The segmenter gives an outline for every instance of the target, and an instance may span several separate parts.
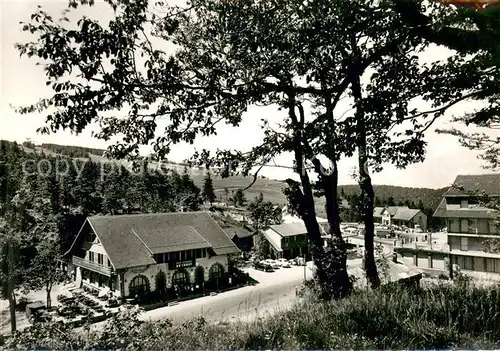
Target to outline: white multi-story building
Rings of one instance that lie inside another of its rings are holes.
[[[485,272],[500,273],[500,253],[489,249],[491,243],[495,246],[495,242],[500,243],[500,231],[498,225],[500,213],[480,203],[479,196],[474,196],[476,191],[496,199],[500,198],[500,174],[486,174],[482,175],[458,175],[454,183],[463,188],[463,192],[456,187],[450,188],[445,194],[434,214],[435,217],[445,218],[446,222],[449,250],[451,262],[458,265],[463,270]]]

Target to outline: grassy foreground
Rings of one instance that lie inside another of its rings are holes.
[[[297,305],[291,310],[261,321],[249,323],[238,322],[227,325],[214,325],[206,323],[200,318],[181,324],[172,324],[167,321],[151,323],[142,323],[137,320],[137,313],[130,311],[110,321],[104,331],[98,335],[91,332],[81,335],[57,325],[41,325],[14,336],[3,345],[7,348],[31,349],[37,346],[53,349],[126,349],[133,350],[256,349],[412,349],[458,347],[465,348],[494,348],[500,344],[500,289],[469,287],[461,286],[439,286],[427,290],[409,291],[395,288],[378,291],[358,291],[350,297],[341,301],[322,303],[309,299]]]

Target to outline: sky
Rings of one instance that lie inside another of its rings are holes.
[[[36,66],[36,59],[21,58],[13,45],[17,42],[26,42],[33,38],[22,30],[19,22],[27,21],[40,3],[49,14],[57,17],[67,6],[67,0],[50,1],[46,0],[29,1],[19,0],[1,0],[1,24],[0,33],[2,52],[0,59],[0,139],[22,142],[28,139],[36,143],[50,143],[85,146],[95,148],[104,148],[108,145],[103,141],[91,137],[91,130],[87,129],[80,135],[73,135],[69,132],[62,131],[52,135],[40,135],[35,132],[37,128],[44,125],[44,116],[39,114],[21,115],[15,113],[11,106],[30,104],[41,98],[50,96],[51,89],[45,85],[45,78],[42,66]],[[372,175],[373,183],[413,187],[441,188],[450,185],[458,174],[476,174],[489,173],[482,168],[483,162],[477,158],[477,153],[461,147],[455,137],[436,133],[431,129],[426,136],[428,144],[426,159],[423,163],[415,164],[403,169],[397,169],[390,165],[385,165],[383,171]],[[217,129],[218,135],[197,140],[194,145],[176,145],[168,158],[178,162],[190,156],[195,149],[237,148],[246,151],[261,141],[263,133],[260,127],[260,118],[281,119],[284,112],[271,107],[256,107],[250,109],[243,118],[243,122],[238,128],[222,125]],[[94,7],[80,7],[72,20],[83,14],[106,23],[113,17],[108,5],[99,0]],[[351,174],[357,163],[357,159],[345,159],[339,163],[339,184],[355,184]],[[274,167],[265,167],[261,173],[265,176],[276,179],[282,179],[292,176],[291,170]],[[461,113],[471,108],[467,103],[457,104],[435,128],[445,128],[453,126],[448,120],[454,114]],[[435,48],[425,53],[425,57],[430,60],[446,55],[445,49]],[[276,164],[292,166],[292,155],[284,155],[275,160]]]

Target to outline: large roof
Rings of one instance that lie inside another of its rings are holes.
[[[277,233],[282,237],[299,235],[303,234],[307,234],[307,230],[303,222],[297,222],[295,223],[286,223],[277,225],[273,225],[269,227]]]
[[[395,216],[398,211],[404,209],[410,209],[406,206],[388,206],[390,207],[386,207],[386,209],[390,216]]]
[[[212,248],[216,254],[220,255],[240,252],[232,241],[213,219],[209,212],[183,212],[179,213],[166,213],[108,216],[91,216],[87,220],[104,247],[115,269],[154,264],[153,254],[158,253],[203,248]]]
[[[393,219],[397,220],[401,220],[408,221],[414,218],[421,211],[418,209],[402,208],[398,208],[398,209],[394,216],[393,215]]]
[[[389,258],[387,262],[387,266],[388,270],[386,275],[381,275],[381,280],[382,284],[393,283],[395,282],[407,280],[412,278],[415,279],[421,278],[423,272],[416,266],[407,264],[395,263]],[[367,284],[365,271],[360,264],[354,264],[347,268],[350,274],[357,278],[357,283],[361,286],[366,286]]]
[[[255,231],[248,230],[247,228],[240,226],[230,226],[232,227],[225,228],[223,229],[226,234],[230,237],[232,238],[236,235],[239,239],[243,238],[250,237],[256,234]]]
[[[444,196],[443,198],[434,212],[433,217],[450,218],[465,218],[494,219],[498,217],[498,212],[493,209],[488,208],[483,206],[475,205],[468,205],[465,207],[461,207],[460,205],[448,204],[446,199]]]
[[[415,217],[420,211],[419,209],[411,209],[406,206],[391,206],[387,207],[374,207],[374,218],[378,218],[382,217],[384,210],[388,212],[391,217],[396,220],[403,220],[408,221]]]
[[[382,217],[382,212],[383,212],[385,208],[383,207],[375,207],[374,210],[374,216],[375,218],[379,218]]]
[[[473,191],[484,192],[491,196],[500,196],[500,174],[483,174],[481,175],[458,175],[454,182],[455,187],[451,187],[448,190],[445,194],[445,196],[460,196],[467,195],[467,192],[475,192]],[[456,188],[457,187],[463,187],[465,191],[462,191]]]

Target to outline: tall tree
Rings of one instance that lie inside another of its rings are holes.
[[[391,2],[332,0],[247,2],[229,2],[193,0],[188,9],[168,5],[161,14],[152,14],[144,0],[121,3],[111,24],[107,28],[88,18],[81,18],[76,29],[66,29],[41,10],[32,16],[32,23],[26,23],[23,29],[38,34],[37,42],[17,45],[21,54],[34,55],[46,60],[48,83],[55,91],[53,97],[19,110],[25,112],[58,108],[48,119],[44,132],[65,127],[77,132],[96,119],[102,128],[97,136],[107,140],[119,134],[125,137],[109,149],[117,157],[137,157],[140,145],[152,143],[157,157],[163,159],[174,143],[183,141],[192,143],[197,136],[216,134],[216,124],[222,121],[238,126],[244,112],[253,104],[277,105],[288,113],[277,127],[266,124],[264,143],[245,153],[238,150],[222,150],[215,155],[215,162],[223,166],[222,176],[227,176],[240,169],[245,175],[283,152],[291,152],[294,157],[294,169],[300,181],[288,180],[287,196],[291,205],[303,220],[312,244],[320,281],[328,283],[323,295],[340,297],[350,293],[351,285],[347,275],[345,246],[340,229],[340,218],[337,197],[338,161],[357,152],[367,253],[366,270],[373,287],[379,285],[373,255],[373,208],[374,196],[369,169],[379,170],[384,162],[390,161],[401,167],[422,160],[425,151],[424,132],[450,106],[467,97],[466,90],[474,87],[473,83],[461,83],[463,66],[478,73],[487,68],[484,62],[476,67],[464,63],[464,58],[458,55],[447,63],[421,68],[415,54],[431,42],[420,28],[408,26],[406,14]],[[333,249],[325,253],[314,207],[314,195],[324,196]],[[179,49],[173,56],[155,48],[144,29],[150,25],[156,40],[176,44]],[[409,110],[410,100],[419,97],[432,101],[437,109],[429,111]],[[79,72],[92,87],[90,92],[64,79],[69,72]],[[345,96],[351,96],[353,112],[344,119],[339,111],[339,101]],[[168,115],[170,123],[163,134],[156,136],[157,120]],[[120,109],[125,105],[130,106],[126,118],[107,116],[106,111]],[[213,154],[203,152],[195,155],[199,163],[214,164]],[[407,121],[412,125],[397,134],[388,132]],[[145,69],[138,69],[137,56],[144,56]],[[321,163],[319,155],[327,159],[328,167]],[[371,71],[370,84],[363,83]],[[319,181],[311,180],[310,173],[314,173]],[[460,88],[450,93],[453,83]],[[486,82],[474,77],[474,84]]]
[[[282,213],[282,208],[269,201],[264,201],[264,196],[260,192],[259,196],[254,198],[248,205],[249,217],[252,225],[257,230],[257,234],[259,238],[256,242],[256,251],[258,256],[262,258],[268,258],[271,252],[269,242],[264,236],[263,231],[267,229],[270,225],[279,224],[283,222]]]
[[[37,246],[37,254],[34,258],[27,273],[29,280],[28,284],[31,289],[36,290],[43,289],[46,293],[46,306],[49,310],[52,306],[52,302],[51,295],[52,289],[55,285],[63,282],[67,279],[67,275],[59,265],[62,261],[63,257],[62,256],[60,244],[57,239],[57,225],[54,224],[52,233],[46,232],[47,236]]]
[[[31,263],[36,254],[36,246],[40,239],[39,235],[40,231],[39,221],[41,216],[40,209],[45,207],[50,209],[50,201],[37,196],[35,188],[33,186],[36,181],[31,177],[22,177],[19,187],[11,201],[7,203],[7,207],[4,212],[3,217],[0,217],[0,243],[1,247],[0,264],[1,269],[0,278],[0,282],[3,298],[8,299],[11,319],[11,330],[13,333],[16,329],[16,317],[15,312],[16,300],[15,291],[22,287],[29,287],[28,271]]]
[[[202,195],[205,201],[207,201],[212,205],[216,198],[214,190],[213,183],[210,173],[209,171],[204,179],[204,181]]]
[[[259,196],[254,198],[248,205],[247,209],[249,212],[249,217],[253,226],[258,230],[263,230],[267,229],[271,225],[278,224],[282,223],[282,208],[276,205],[269,201],[264,201],[264,197],[262,193],[260,193]]]
[[[246,205],[247,201],[247,200],[244,193],[242,189],[237,189],[232,198],[232,201],[235,206],[239,206],[241,207]]]

